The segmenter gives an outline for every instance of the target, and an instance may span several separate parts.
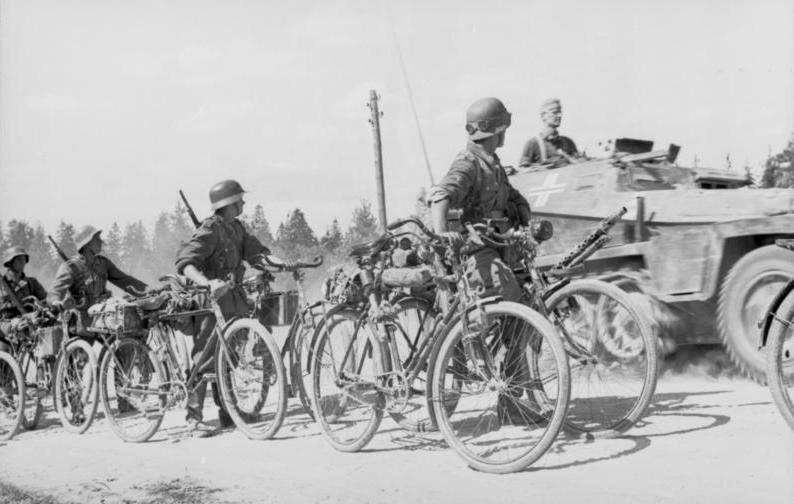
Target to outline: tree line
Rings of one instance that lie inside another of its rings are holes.
[[[349,224],[345,229],[335,218],[322,235],[318,235],[309,225],[301,208],[292,209],[273,232],[262,206],[257,204],[251,213],[243,214],[240,219],[251,233],[278,256],[293,259],[309,259],[322,254],[325,258],[324,271],[327,267],[344,262],[349,245],[373,239],[378,235],[378,224],[370,203],[364,199],[354,210]],[[173,211],[162,211],[151,229],[146,227],[141,220],[121,225],[115,222],[109,229],[103,229],[103,253],[124,271],[154,286],[162,274],[173,273],[176,254],[182,243],[191,237],[194,227],[184,206],[178,201]],[[62,220],[55,231],[47,230],[41,225],[14,219],[6,223],[0,222],[0,252],[12,246],[22,246],[31,257],[26,272],[36,277],[47,287],[51,284],[61,260],[47,237],[49,233],[68,257],[77,253],[74,237],[81,228]],[[311,279],[318,278],[322,272],[310,273]],[[278,284],[285,285],[285,281],[281,278]]]

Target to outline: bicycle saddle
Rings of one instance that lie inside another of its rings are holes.
[[[353,246],[350,252],[350,257],[359,258],[370,257],[386,249],[389,245],[391,240],[388,236],[382,236],[373,241]]]

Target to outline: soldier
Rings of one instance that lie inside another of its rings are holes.
[[[544,101],[540,108],[541,119],[545,125],[539,135],[528,140],[524,145],[519,163],[520,167],[528,167],[534,164],[539,164],[549,166],[561,166],[574,162],[575,158],[579,155],[575,144],[569,137],[559,135],[558,131],[562,117],[562,110],[560,101],[554,97]]]
[[[148,288],[145,283],[121,271],[106,257],[100,254],[103,242],[100,236],[101,231],[91,226],[86,226],[75,237],[78,253],[67,261],[61,264],[57,271],[50,298],[54,306],[67,307],[75,303],[81,306],[81,312],[83,320],[87,320],[87,310],[90,306],[107,298],[110,294],[106,289],[108,281],[125,291],[130,287],[143,292]]]
[[[22,315],[12,298],[12,294],[20,303],[26,298],[32,296],[41,301],[46,300],[47,294],[44,288],[35,278],[27,276],[24,272],[25,267],[29,260],[29,256],[22,247],[12,247],[3,254],[3,265],[7,270],[3,276],[5,283],[13,292],[6,292],[4,288],[0,290],[0,351],[10,351],[6,336],[9,320]]]
[[[466,129],[469,135],[469,140],[465,150],[458,154],[446,175],[430,193],[431,214],[433,229],[455,243],[461,240],[459,233],[448,231],[447,211],[451,208],[462,209],[461,222],[477,223],[489,218],[506,218],[510,227],[527,226],[530,216],[530,208],[526,199],[511,185],[495,151],[504,144],[506,129],[510,126],[511,116],[501,101],[495,98],[485,98],[475,102],[468,108],[466,116]],[[507,301],[521,301],[522,291],[510,267],[495,248],[484,247],[470,254],[467,269],[471,287],[483,287],[485,296],[499,294]],[[520,405],[517,397],[499,396],[497,408],[500,419],[523,423],[529,418],[538,417]],[[523,381],[529,376],[526,358],[507,358],[506,374]],[[506,341],[509,355],[521,350],[520,341]]]
[[[148,288],[145,283],[121,271],[106,257],[100,254],[103,242],[100,236],[101,231],[91,226],[85,226],[75,237],[78,253],[67,261],[61,264],[57,271],[50,298],[53,306],[62,310],[77,305],[79,307],[81,325],[77,329],[82,330],[89,319],[87,311],[89,307],[108,298],[110,294],[106,287],[108,281],[125,291],[130,287],[143,292]],[[118,412],[125,413],[133,412],[134,408],[124,398],[118,398]],[[118,355],[122,364],[126,365],[131,355],[126,352]],[[116,375],[116,382],[119,386],[120,377]]]
[[[210,293],[217,301],[224,317],[240,316],[247,317],[250,311],[245,292],[240,283],[245,272],[244,261],[251,265],[260,266],[263,256],[270,255],[269,249],[260,243],[258,239],[249,233],[237,217],[242,214],[244,204],[243,197],[244,191],[237,181],[225,180],[216,184],[210,189],[209,196],[213,215],[202,222],[188,242],[183,245],[177,254],[176,267],[178,273],[183,274],[197,285],[210,287]],[[212,429],[203,422],[203,406],[207,382],[203,382],[188,399],[187,417],[188,429],[195,437],[204,437],[212,433]],[[216,317],[209,315],[198,318],[192,353],[193,358],[203,350],[214,328]],[[213,396],[219,408],[219,420],[222,427],[230,427],[233,422],[221,403],[215,386],[213,386]],[[274,262],[292,266],[290,261],[272,258]],[[226,281],[230,276],[235,284],[230,288]],[[208,300],[203,299],[198,302],[206,306]]]

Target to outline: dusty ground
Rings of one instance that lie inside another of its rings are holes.
[[[787,428],[771,401],[767,389],[735,376],[717,354],[704,353],[671,363],[660,381],[652,410],[643,423],[619,439],[586,442],[561,437],[538,463],[523,473],[501,476],[472,472],[434,435],[413,436],[386,419],[366,452],[351,454],[335,452],[295,405],[275,440],[255,443],[232,431],[204,440],[183,437],[181,412],[172,412],[153,441],[142,445],[121,443],[102,419],[81,437],[63,432],[51,410],[41,430],[23,433],[0,447],[0,502],[48,503],[95,502],[167,503],[286,502],[370,503],[513,502],[762,502],[766,504],[794,502],[794,433]],[[208,418],[214,418],[214,408],[207,408]]]

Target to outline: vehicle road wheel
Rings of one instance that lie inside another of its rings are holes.
[[[750,252],[735,263],[723,281],[718,300],[718,321],[720,336],[733,362],[749,377],[761,383],[765,383],[766,360],[764,354],[758,351],[759,344],[757,322],[769,305],[773,298],[794,275],[794,253],[774,245],[769,245]]]

